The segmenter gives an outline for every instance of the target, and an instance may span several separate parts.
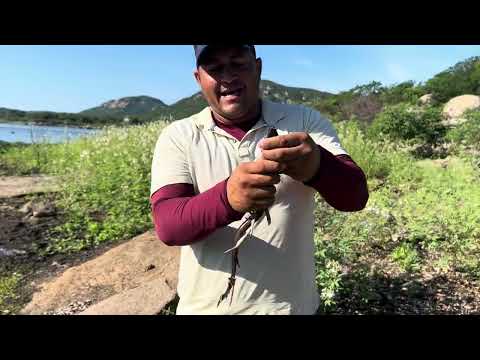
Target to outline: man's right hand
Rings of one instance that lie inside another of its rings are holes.
[[[228,200],[232,208],[238,212],[243,213],[254,210],[263,210],[268,208],[274,203],[276,190],[274,185],[280,183],[280,178],[279,174],[285,169],[285,165],[274,161],[260,159],[253,162],[248,162],[242,163],[234,170],[227,183],[227,194]]]

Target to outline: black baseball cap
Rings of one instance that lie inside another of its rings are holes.
[[[200,57],[203,55],[208,48],[214,48],[227,47],[227,45],[193,45],[195,53],[197,66],[198,66]],[[254,45],[237,45],[240,47],[244,47],[250,49],[254,55],[256,57],[256,53]],[[234,45],[228,45],[231,46],[236,46]]]

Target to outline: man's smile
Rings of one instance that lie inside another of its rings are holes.
[[[242,87],[236,87],[236,88],[221,90],[220,92],[220,96],[226,100],[232,101],[236,100],[240,98],[244,91],[244,88]]]

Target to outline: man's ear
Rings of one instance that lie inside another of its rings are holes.
[[[201,87],[200,84],[200,74],[198,70],[198,67],[194,72],[194,76],[198,85]]]

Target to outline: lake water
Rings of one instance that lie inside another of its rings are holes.
[[[30,144],[32,143],[32,134],[33,136],[33,142],[38,143],[48,142],[49,143],[60,143],[72,140],[81,137],[94,135],[100,131],[98,130],[71,127],[55,126],[46,126],[11,123],[0,123],[0,141],[11,142],[18,142]]]

